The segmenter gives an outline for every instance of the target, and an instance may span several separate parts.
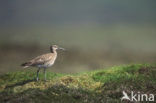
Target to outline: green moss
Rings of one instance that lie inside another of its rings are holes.
[[[82,103],[87,102],[85,103],[104,102],[120,102],[120,99],[122,95],[122,90],[129,91],[140,91],[146,93],[151,93],[155,94],[156,92],[156,65],[144,64],[134,64],[136,65],[132,65],[118,66],[106,69],[97,70],[95,71],[76,74],[71,75],[48,72],[47,77],[48,81],[46,82],[42,80],[36,82],[35,77],[36,79],[36,73],[28,70],[24,71],[21,71],[10,73],[5,74],[0,76],[0,102],[8,102],[12,103],[16,102],[31,103],[53,103],[51,102],[60,103],[70,103],[68,102],[77,103]],[[40,73],[40,79],[44,77],[42,73]]]

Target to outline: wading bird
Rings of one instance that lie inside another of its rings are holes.
[[[66,49],[59,47],[57,45],[54,45],[50,46],[50,51],[51,53],[44,54],[33,59],[29,61],[22,64],[20,65],[25,68],[32,66],[33,67],[37,67],[38,68],[37,73],[37,78],[36,78],[38,82],[39,78],[38,75],[39,77],[39,72],[42,67],[44,70],[44,78],[46,81],[46,70],[47,68],[52,66],[54,63],[57,57],[57,51],[55,50],[59,49],[64,50]]]

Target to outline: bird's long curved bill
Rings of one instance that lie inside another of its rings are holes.
[[[63,48],[59,47],[60,50],[66,50]]]

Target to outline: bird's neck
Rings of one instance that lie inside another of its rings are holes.
[[[51,50],[51,53],[53,53],[57,54],[56,50],[55,50],[51,48],[50,52]]]
[[[54,50],[53,53],[56,54],[57,54],[56,50]]]

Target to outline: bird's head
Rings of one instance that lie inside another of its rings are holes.
[[[54,45],[50,46],[51,53],[52,52],[53,52],[59,49],[60,50],[65,50],[65,49],[60,47],[56,45]]]

